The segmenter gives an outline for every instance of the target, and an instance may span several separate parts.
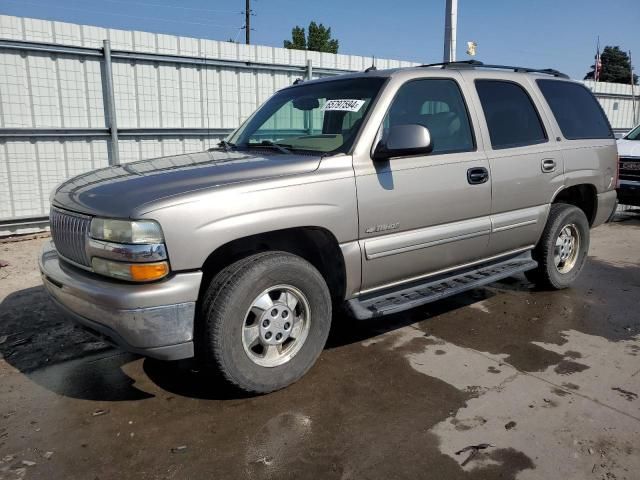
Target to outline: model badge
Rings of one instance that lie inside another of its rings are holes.
[[[620,165],[620,169],[625,170],[640,170],[640,162],[622,162]]]
[[[365,231],[367,234],[386,231],[390,230],[394,230],[399,228],[399,222],[395,222],[397,223],[376,225],[377,226],[367,228]]]

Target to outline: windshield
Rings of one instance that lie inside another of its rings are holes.
[[[377,77],[371,78],[355,78],[318,83],[304,84],[283,90],[277,93],[260,108],[237,130],[228,138],[228,142],[237,148],[266,147],[275,147],[282,151],[297,150],[321,153],[331,153],[346,152],[352,146],[365,117],[386,78]]]
[[[640,140],[640,125],[639,125],[635,128],[623,138],[627,140]]]

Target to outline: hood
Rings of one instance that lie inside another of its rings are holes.
[[[617,142],[618,154],[622,157],[640,157],[640,140],[636,140],[619,139]]]
[[[75,177],[61,184],[53,194],[52,204],[73,211],[94,215],[125,218],[130,216],[134,209],[161,199],[202,189],[219,187],[228,184],[312,172],[319,167],[320,156],[285,154],[259,151],[221,151],[215,150],[139,161],[92,171]]]

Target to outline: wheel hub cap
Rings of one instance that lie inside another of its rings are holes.
[[[290,285],[277,285],[266,290],[255,298],[245,316],[242,333],[242,341],[245,352],[251,361],[261,366],[268,367],[274,367],[286,363],[298,353],[303,345],[308,335],[310,324],[310,308],[306,296],[298,289]]]
[[[292,319],[295,315],[287,305],[276,303],[273,308],[266,311],[260,316],[259,325],[260,341],[266,344],[273,345],[282,345],[290,336],[292,324]]]
[[[563,227],[560,232],[555,243],[554,256],[554,262],[557,269],[560,273],[567,273],[574,267],[578,257],[580,241],[580,235],[578,230],[574,223]]]

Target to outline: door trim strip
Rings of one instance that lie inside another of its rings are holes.
[[[500,232],[516,228],[530,225],[538,223],[537,219],[532,219],[534,220],[530,220],[512,224],[507,225],[499,227],[493,228],[492,232]]]
[[[473,238],[479,236],[491,234],[491,229],[487,229],[469,233],[440,239],[399,248],[384,251],[377,253],[367,253],[367,259],[370,260],[384,257],[396,254],[403,253],[425,248],[446,244],[460,240]],[[365,251],[367,251],[365,242]]]
[[[432,272],[385,284],[375,287],[363,290],[360,291],[355,297],[373,292],[420,280],[436,275],[468,267],[489,261],[490,261],[532,249],[536,245],[532,244],[487,258],[482,258],[477,260]]]
[[[364,240],[364,249],[367,261],[396,254],[403,253],[462,240],[490,234],[492,225],[490,217],[487,216],[444,224],[369,238]]]

